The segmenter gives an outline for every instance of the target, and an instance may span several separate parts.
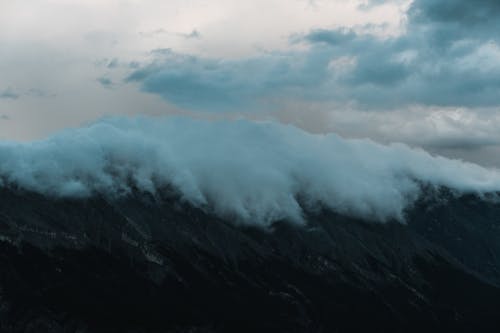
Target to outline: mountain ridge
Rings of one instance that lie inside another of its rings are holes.
[[[325,210],[309,213],[306,226],[280,221],[267,228],[232,223],[193,206],[168,193],[161,197],[136,192],[115,201],[102,197],[57,199],[21,189],[3,188],[0,192],[1,295],[0,326],[4,332],[30,331],[65,332],[219,332],[242,331],[353,332],[371,327],[391,331],[430,329],[459,329],[467,325],[495,328],[500,301],[498,248],[496,240],[500,235],[500,205],[473,195],[460,196],[444,195],[445,200],[420,200],[407,213],[407,222],[373,223]]]

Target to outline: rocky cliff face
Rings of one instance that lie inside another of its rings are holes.
[[[3,188],[0,192],[0,332],[323,332],[398,331],[493,329],[500,319],[500,204],[471,195],[455,197],[445,191],[438,196],[424,197],[408,210],[406,224],[395,222],[383,224],[358,220],[327,211],[310,212],[305,227],[278,221],[271,229],[261,229],[237,224],[192,207],[169,194],[153,196],[139,193],[115,200],[96,196],[89,199],[55,199],[23,190]]]

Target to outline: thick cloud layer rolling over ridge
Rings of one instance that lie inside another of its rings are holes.
[[[176,189],[183,199],[197,206],[214,210],[217,214],[249,223],[268,224],[281,218],[299,223],[303,222],[303,208],[323,207],[342,213],[374,220],[403,219],[404,209],[420,195],[420,185],[445,186],[460,192],[487,192],[500,190],[500,171],[485,169],[473,164],[432,156],[421,150],[415,150],[403,145],[384,146],[368,140],[348,140],[335,135],[313,135],[295,127],[272,123],[259,123],[244,121],[204,121],[187,118],[114,118],[106,119],[82,128],[63,131],[45,140],[28,143],[0,142],[0,171],[3,187],[12,184],[49,195],[68,197],[85,197],[97,192],[109,195],[126,194],[134,186],[141,190],[154,193],[167,187]]]

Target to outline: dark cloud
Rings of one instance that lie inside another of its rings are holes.
[[[498,41],[500,37],[498,33],[500,26],[500,1],[494,0],[476,0],[472,1],[466,0],[415,0],[410,7],[408,11],[409,27],[413,33],[420,31],[426,34],[428,40],[434,47],[443,46],[449,46],[458,40],[470,39],[477,40],[494,40]]]
[[[135,61],[133,61],[129,63],[128,66],[128,67],[132,69],[136,69],[140,68],[140,63]]]
[[[491,146],[499,146],[500,144],[498,138],[473,138],[457,136],[458,137],[450,137],[438,139],[434,139],[434,140],[423,146],[429,150],[434,150],[439,151],[444,149],[453,150],[475,150],[479,148]]]
[[[500,33],[500,1],[430,0],[415,0],[408,9],[406,31],[402,36],[382,39],[369,34],[360,34],[348,29],[316,30],[304,35],[291,38],[293,43],[300,42],[309,44],[310,50],[280,54],[266,54],[249,59],[237,60],[210,59],[183,55],[167,50],[156,54],[157,60],[151,64],[138,69],[130,75],[129,81],[140,81],[144,91],[159,94],[169,101],[182,107],[211,111],[257,109],[264,101],[284,99],[296,99],[345,103],[354,103],[363,109],[390,109],[413,105],[436,106],[488,107],[500,105],[500,48],[498,44]]]
[[[193,31],[187,34],[184,34],[184,37],[188,39],[197,39],[201,38],[201,35],[198,30],[194,29]]]
[[[500,92],[500,49],[497,42],[500,30],[500,1],[428,0],[415,0],[408,11],[407,32],[402,36],[383,40],[340,30],[327,31],[323,30],[314,31],[304,37],[309,43],[320,43],[337,48],[336,55],[348,55],[356,58],[356,66],[338,82],[346,94],[362,104],[373,107],[397,107],[410,104],[416,104],[446,106],[466,106],[470,107],[499,105],[498,96]]]
[[[0,99],[7,99],[16,100],[22,98],[20,97],[37,98],[44,98],[53,97],[56,95],[53,93],[51,93],[39,88],[33,88],[26,90],[14,90],[11,88],[9,88],[2,91],[0,91]]]
[[[159,94],[169,101],[180,106],[199,110],[218,111],[243,110],[252,108],[264,100],[278,96],[301,95],[305,98],[314,93],[309,87],[322,85],[328,78],[325,70],[330,60],[330,52],[312,52],[305,54],[271,54],[261,57],[235,61],[229,60],[206,59],[178,54],[169,50],[158,50],[154,53],[161,55],[161,60],[135,71],[129,76],[128,81],[140,81],[144,91]]]
[[[96,80],[101,84],[101,85],[107,88],[111,87],[113,84],[112,80],[106,77],[101,77]]]
[[[107,68],[111,68],[109,69],[115,68],[119,66],[119,62],[117,58],[113,58],[115,59],[110,60],[108,64],[107,63]]]
[[[8,89],[1,91],[0,92],[0,99],[17,99],[21,96],[20,95],[12,90],[13,89],[8,88]]]
[[[497,0],[476,0],[472,1],[468,0],[414,0],[408,12],[410,19],[416,23],[435,23],[454,24],[472,27],[482,26],[490,24],[498,24],[498,17],[500,14],[500,2]]]
[[[154,37],[160,35],[169,34],[169,32],[162,28],[158,29],[150,31],[143,31],[139,32],[139,35],[143,37]]]
[[[358,37],[353,31],[347,29],[329,30],[323,29],[319,29],[312,32],[305,37],[309,42],[316,43],[324,43],[328,44],[332,46],[341,46],[349,42],[351,42]]]

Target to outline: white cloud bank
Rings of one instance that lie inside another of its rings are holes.
[[[404,209],[418,197],[421,183],[437,186],[445,186],[460,192],[487,192],[500,190],[500,171],[485,168],[469,163],[432,156],[421,150],[416,150],[400,144],[385,146],[366,140],[344,139],[336,135],[314,135],[294,127],[269,122],[263,123],[244,121],[207,121],[173,117],[165,118],[124,118],[106,119],[82,128],[63,131],[45,140],[28,143],[0,142],[0,172],[4,186],[14,183],[24,188],[46,194],[66,197],[91,195],[96,192],[113,195],[127,193],[133,186],[152,193],[169,186],[177,190],[184,199],[197,206],[212,209],[219,215],[248,223],[269,224],[281,218],[302,223],[303,207],[323,207],[355,216],[379,220],[403,219]]]

